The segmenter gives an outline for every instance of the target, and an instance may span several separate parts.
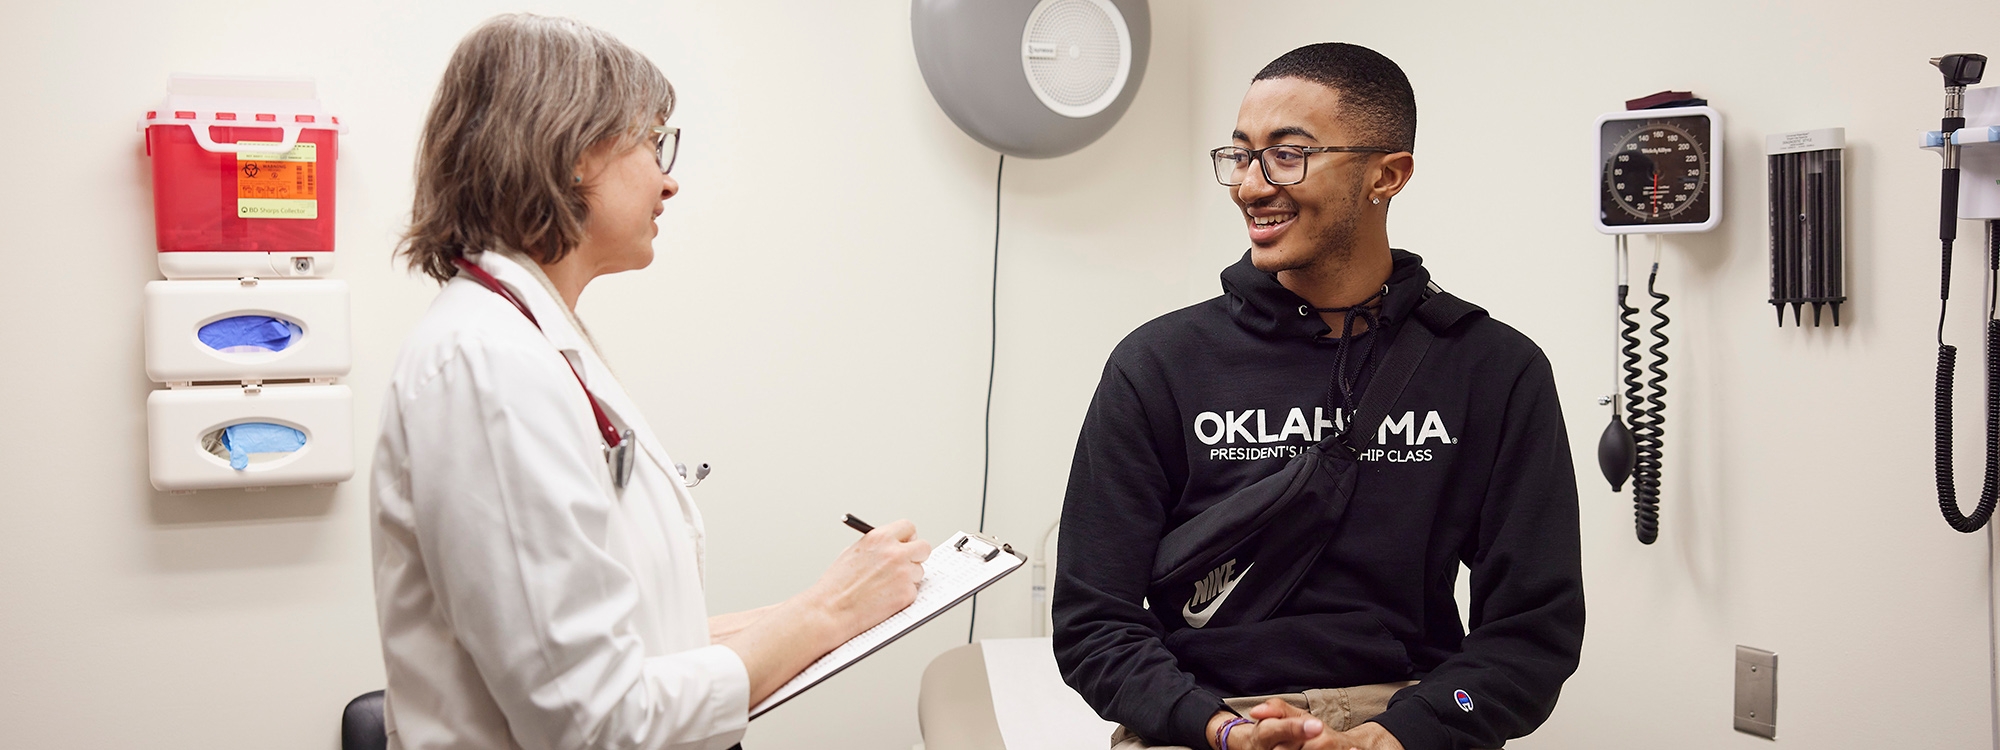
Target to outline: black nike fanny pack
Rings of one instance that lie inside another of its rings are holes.
[[[1171,629],[1177,621],[1195,629],[1246,625],[1267,621],[1286,601],[1323,552],[1351,502],[1359,475],[1358,455],[1374,435],[1373,427],[1386,416],[1438,335],[1480,309],[1434,287],[1429,297],[1415,310],[1415,325],[1402,325],[1345,430],[1303,450],[1276,473],[1235,492],[1168,533],[1157,547],[1147,596],[1154,614]]]

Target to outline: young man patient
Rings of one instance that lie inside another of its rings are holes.
[[[1121,725],[1111,739],[1114,748],[1494,749],[1537,728],[1554,708],[1561,685],[1576,668],[1584,624],[1575,478],[1550,363],[1527,336],[1438,290],[1420,256],[1389,246],[1386,213],[1414,172],[1415,101],[1408,79],[1393,61],[1360,46],[1328,43],[1294,49],[1258,72],[1242,102],[1230,144],[1212,151],[1217,177],[1240,210],[1251,247],[1221,274],[1222,295],[1147,322],[1113,350],[1082,428],[1064,505],[1054,599],[1054,647],[1065,679],[1100,715]],[[1153,571],[1168,534],[1215,520],[1202,515],[1280,471],[1311,447],[1347,439],[1360,444],[1343,452],[1352,470],[1310,478],[1346,477],[1339,513],[1295,507],[1257,524],[1221,524],[1216,545],[1288,535],[1297,549],[1220,562],[1190,585],[1159,583]],[[1378,422],[1347,424],[1377,385],[1393,396]],[[1430,341],[1413,370],[1384,366],[1404,338]],[[1462,563],[1470,569],[1470,623],[1461,623],[1453,588]],[[1231,609],[1259,600],[1276,603],[1249,620],[1231,620]],[[1440,318],[1430,300],[1455,302],[1461,314]]]

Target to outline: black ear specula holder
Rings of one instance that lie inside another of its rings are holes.
[[[1832,324],[1839,327],[1845,294],[1843,146],[1840,129],[1771,135],[1767,142],[1771,289],[1770,303],[1776,308],[1778,323],[1782,328],[1787,306],[1791,308],[1794,326],[1803,326],[1803,308],[1811,306],[1813,326],[1822,325],[1824,311],[1830,310]]]

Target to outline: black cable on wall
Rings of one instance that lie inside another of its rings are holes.
[[[993,401],[995,374],[997,367],[997,288],[1000,241],[1001,191],[1005,154],[1000,154],[996,170],[992,278],[989,299],[989,372],[985,405],[981,492],[978,531],[984,533],[990,479],[991,449],[991,409]],[[967,643],[973,643],[976,626],[978,599],[976,594],[972,598]]]

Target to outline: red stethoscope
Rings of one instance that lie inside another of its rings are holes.
[[[626,487],[633,470],[632,447],[636,441],[634,432],[628,429],[621,432],[615,427],[574,366],[565,355],[565,360],[590,404],[597,427],[604,441],[606,458],[615,487],[620,490]],[[540,331],[539,322],[523,302],[489,273],[464,257],[454,258],[454,264],[474,281],[497,294],[515,307]]]

